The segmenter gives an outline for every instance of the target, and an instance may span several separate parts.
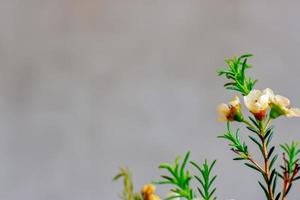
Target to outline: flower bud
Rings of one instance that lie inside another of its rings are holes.
[[[270,106],[271,110],[270,113],[270,117],[273,119],[275,119],[283,115],[289,117],[300,117],[300,109],[296,108],[291,108],[289,107],[290,103],[289,99],[280,95],[273,95],[271,98],[270,102]]]
[[[229,103],[228,105],[224,103],[220,104],[217,109],[217,110],[219,114],[219,121],[235,121],[242,122],[243,120],[243,115],[241,111],[241,107],[239,99],[236,95]]]
[[[160,200],[159,196],[153,193],[155,193],[155,186],[151,184],[148,184],[144,186],[143,187],[141,191],[141,195],[142,194],[144,200]]]

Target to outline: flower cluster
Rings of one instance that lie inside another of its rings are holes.
[[[220,71],[218,75],[224,75],[230,82],[223,85],[226,89],[238,91],[243,97],[244,105],[251,114],[248,118],[243,115],[241,103],[237,95],[227,104],[220,104],[217,109],[219,116],[219,120],[227,122],[227,129],[225,134],[218,137],[228,141],[231,149],[236,155],[234,159],[243,161],[246,166],[260,173],[264,182],[258,181],[259,185],[265,194],[268,200],[286,200],[288,194],[294,181],[299,180],[300,164],[300,150],[297,142],[292,142],[291,145],[285,144],[280,146],[283,151],[283,164],[279,166],[283,171],[279,172],[275,164],[278,157],[275,150],[275,146],[271,142],[274,132],[274,127],[270,125],[272,120],[276,119],[281,116],[292,117],[300,117],[300,109],[290,107],[290,100],[283,96],[275,94],[269,87],[263,90],[253,89],[253,87],[257,81],[250,78],[245,75],[245,70],[251,67],[247,63],[247,59],[252,56],[249,54],[226,60],[228,68]],[[257,161],[251,153],[246,142],[239,139],[239,128],[234,132],[231,125],[232,121],[242,122],[252,133],[248,135],[249,139],[258,147],[262,157],[261,162]],[[282,178],[282,189],[278,192],[277,187],[278,177]]]
[[[271,89],[268,88],[262,91],[254,89],[246,96],[244,96],[244,103],[247,108],[254,116],[259,122],[265,119],[268,109],[270,110],[269,117],[272,119],[278,118],[279,116],[296,117],[300,117],[300,108],[291,108],[289,99],[280,95],[275,95]],[[241,105],[238,96],[235,96],[229,103],[228,105],[224,103],[220,104],[217,109],[220,116],[219,119],[221,121],[235,121],[242,122],[244,119],[241,109]]]

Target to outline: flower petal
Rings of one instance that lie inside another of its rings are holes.
[[[267,109],[268,106],[270,101],[270,95],[266,93],[267,94],[264,94],[259,98],[257,103],[259,104],[260,109],[264,110]]]
[[[217,108],[217,111],[219,115],[219,119],[218,120],[223,122],[226,121],[227,121],[227,116],[228,116],[230,112],[230,108],[224,103],[220,104]]]
[[[269,89],[271,88],[266,88],[263,92],[263,93],[268,95],[268,96],[272,98],[273,97],[275,96],[273,90]]]
[[[244,102],[246,106],[250,111],[252,110],[254,105],[257,101],[258,99],[262,94],[263,93],[259,90],[253,90],[246,96],[244,96]]]
[[[287,112],[286,116],[289,117],[300,117],[300,109],[298,108],[291,108],[286,110],[288,111]]]
[[[231,100],[229,104],[234,107],[238,106],[240,103],[239,97],[238,96],[234,96],[232,100]]]
[[[287,98],[280,95],[276,95],[274,99],[274,103],[278,104],[282,106],[286,107],[290,105],[290,100]]]

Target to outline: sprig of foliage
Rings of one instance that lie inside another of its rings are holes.
[[[252,80],[249,76],[248,78],[245,74],[246,69],[250,68],[252,66],[247,63],[247,59],[253,56],[250,54],[246,54],[239,57],[238,58],[234,57],[230,59],[226,59],[225,61],[229,68],[218,71],[218,75],[220,76],[225,75],[227,79],[231,80],[231,82],[226,83],[224,86],[226,89],[233,90],[240,92],[244,96],[248,95],[257,81],[258,80]]]
[[[120,168],[120,172],[112,179],[115,181],[120,180],[118,179],[123,178],[123,182],[124,188],[121,196],[119,197],[123,200],[142,200],[142,199],[139,193],[134,193],[134,187],[132,179],[132,176],[130,170],[126,168]]]
[[[300,150],[298,146],[298,143],[293,141],[291,145],[286,144],[280,145],[284,152],[283,155],[284,164],[280,166],[282,170],[283,170],[281,175],[280,173],[280,176],[283,180],[283,192],[282,199],[284,200],[289,192],[294,181],[299,180],[300,176],[297,176],[300,170],[299,159]],[[286,157],[287,154],[287,159]]]
[[[229,141],[229,145],[232,151],[239,155],[233,160],[244,160],[246,161],[245,165],[259,172],[266,183],[258,182],[265,194],[268,200],[278,200],[281,196],[281,192],[275,193],[279,174],[276,170],[275,165],[278,156],[275,152],[275,146],[271,146],[271,142],[273,134],[273,128],[270,124],[272,118],[265,113],[251,113],[255,116],[255,120],[249,116],[250,122],[244,118],[243,121],[237,121],[244,123],[249,130],[256,135],[248,135],[251,141],[259,147],[264,162],[260,164],[254,160],[249,152],[246,144],[239,139],[239,128],[235,134],[232,132],[228,121],[227,128],[227,133],[219,137]],[[252,79],[245,74],[245,71],[251,67],[247,62],[248,58],[253,55],[249,54],[240,56],[225,60],[228,66],[227,69],[223,69],[218,72],[219,77],[223,75],[231,82],[224,84],[225,89],[234,90],[240,92],[244,97],[250,93],[257,81]],[[262,114],[262,119],[259,118],[258,114]]]
[[[291,145],[286,144],[280,145],[280,146],[287,155],[288,157],[288,158],[284,160],[286,160],[287,168],[287,172],[290,174],[292,174],[295,169],[299,164],[299,160],[298,155],[300,154],[300,150],[298,146],[298,143],[293,141]]]
[[[271,142],[273,135],[273,126],[268,126],[268,123],[264,128],[264,123],[256,120],[250,117],[249,118],[253,124],[252,126],[249,122],[249,124],[248,129],[254,133],[255,133],[255,136],[248,135],[252,142],[253,142],[258,146],[260,151],[261,151],[264,161],[265,165],[264,170],[260,172],[263,176],[265,182],[265,186],[262,182],[258,181],[258,182],[260,186],[263,190],[267,198],[267,199],[271,199],[275,198],[275,200],[279,199],[281,194],[281,192],[276,193],[276,189],[278,180],[279,173],[277,171],[275,167],[275,163],[278,157],[278,156],[275,152],[275,146],[271,146]]]
[[[273,136],[274,132],[273,131],[274,127],[272,126],[267,127],[263,127],[263,124],[250,117],[249,118],[253,124],[253,125],[249,123],[248,122],[247,129],[256,134],[254,136],[250,135],[248,136],[252,142],[258,146],[262,154],[266,154],[265,157],[270,161],[269,164],[269,171],[273,172],[274,168],[274,165],[278,157],[278,156],[275,152],[275,146],[271,145],[271,143]]]
[[[167,164],[169,163],[164,163],[159,166],[160,169],[164,169],[168,171],[170,175],[162,175],[160,176],[164,179],[163,180],[155,182],[155,183],[160,184],[168,184],[173,186],[175,187],[171,189],[171,192],[175,194],[166,199],[183,198],[184,198],[188,200],[192,200],[194,198],[194,194],[192,189],[190,186],[190,182],[192,178],[189,171],[185,169],[189,159],[190,153],[191,152],[187,152],[184,158],[182,163],[178,162],[180,161],[180,157],[178,155],[176,159],[175,158],[175,162],[173,165]]]
[[[232,131],[231,127],[230,122],[227,122],[227,131],[224,135],[218,136],[218,138],[222,138],[229,141],[230,142],[229,145],[231,148],[231,150],[237,154],[238,154],[239,157],[233,159],[236,160],[240,160],[247,159],[249,156],[248,148],[244,141],[242,143],[239,137],[239,130],[238,128],[235,134]]]
[[[215,200],[218,198],[214,196],[213,196],[216,190],[216,189],[213,185],[213,184],[217,177],[217,175],[212,176],[211,173],[214,166],[216,162],[216,160],[215,160],[210,164],[209,165],[206,159],[204,163],[202,166],[200,166],[196,163],[192,161],[190,163],[200,172],[200,176],[195,175],[194,177],[199,181],[202,187],[203,188],[197,188],[199,192],[203,199],[204,200]]]
[[[268,200],[279,200],[281,193],[275,193],[278,179],[278,173],[275,168],[274,165],[278,157],[278,155],[274,153],[275,147],[270,145],[273,134],[273,127],[268,125],[264,126],[264,123],[256,120],[250,117],[251,122],[244,120],[244,122],[249,130],[255,133],[255,136],[249,135],[249,137],[259,148],[263,156],[264,162],[264,166],[262,166],[254,160],[248,150],[248,147],[245,142],[242,142],[239,137],[239,129],[237,129],[236,133],[233,133],[229,122],[227,122],[227,132],[223,135],[219,136],[219,138],[222,138],[230,142],[229,145],[232,151],[238,155],[234,160],[247,160],[244,164],[248,167],[257,171],[262,175],[265,185],[260,181],[258,182],[260,186],[264,192]]]

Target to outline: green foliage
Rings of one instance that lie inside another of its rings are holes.
[[[200,166],[193,161],[189,162],[200,172],[200,176],[194,176],[200,183],[202,188],[197,188],[199,192],[203,199],[204,200],[216,200],[217,198],[213,196],[216,190],[216,189],[213,185],[213,184],[217,177],[216,175],[214,176],[211,175],[212,170],[216,162],[216,160],[215,160],[210,164],[209,165],[206,159],[204,163],[202,166]]]
[[[227,133],[226,133],[223,135],[217,137],[222,138],[229,141],[230,142],[229,145],[230,146],[232,151],[239,155],[239,157],[233,159],[237,160],[240,160],[247,159],[249,156],[248,148],[246,144],[240,140],[239,135],[239,130],[238,128],[235,134],[232,132],[230,122],[227,122]]]
[[[283,157],[284,164],[281,165],[282,173],[277,172],[276,163],[278,156],[275,152],[275,147],[271,143],[274,134],[273,127],[270,125],[272,120],[276,119],[282,115],[286,115],[286,112],[278,105],[271,105],[269,100],[269,108],[263,109],[256,113],[252,113],[256,118],[249,117],[250,121],[249,121],[244,117],[242,121],[237,121],[244,124],[252,133],[248,135],[251,141],[259,148],[262,158],[260,163],[255,160],[249,152],[247,144],[239,139],[239,129],[234,133],[232,132],[229,121],[227,124],[227,132],[219,137],[228,141],[232,151],[239,155],[233,160],[244,160],[246,166],[259,172],[262,176],[262,180],[258,181],[259,186],[261,187],[268,200],[279,200],[279,198],[286,200],[286,196],[290,190],[294,181],[300,179],[299,173],[300,169],[300,148],[298,147],[298,143],[294,142],[290,145],[286,144],[280,145],[284,152]],[[224,85],[225,89],[239,91],[244,97],[250,93],[257,81],[245,75],[245,71],[251,67],[247,62],[247,59],[253,55],[250,54],[240,56],[225,60],[226,64],[228,65],[226,69],[223,69],[218,72],[218,76],[224,76],[230,81]],[[278,177],[283,178],[283,185],[279,192],[276,191],[277,187]],[[263,116],[258,118],[257,114]],[[257,98],[256,101],[260,101]]]
[[[234,57],[230,59],[226,59],[225,61],[228,66],[228,68],[226,69],[222,69],[218,71],[218,75],[220,76],[224,75],[227,79],[232,80],[224,85],[226,89],[238,91],[239,92],[244,96],[248,95],[257,81],[258,80],[252,80],[249,76],[248,78],[245,74],[246,69],[250,68],[251,66],[247,63],[247,59],[253,56],[250,54],[246,54],[239,57],[238,58]]]
[[[167,199],[180,198],[184,198],[188,200],[192,200],[194,197],[193,191],[191,187],[190,186],[190,182],[192,178],[189,171],[185,169],[189,159],[190,153],[191,152],[187,152],[184,158],[182,163],[178,162],[180,161],[180,157],[178,155],[176,159],[175,158],[175,162],[173,165],[167,164],[169,163],[164,163],[159,166],[159,168],[167,170],[169,173],[169,175],[162,175],[160,176],[164,179],[160,181],[155,182],[158,184],[168,184],[173,186],[175,187],[171,189],[171,192],[175,194]]]
[[[120,179],[121,178],[123,178],[123,184],[124,188],[122,194],[120,196],[122,200],[142,200],[142,199],[139,193],[135,193],[133,192],[134,188],[132,179],[131,172],[126,168],[120,168],[120,172],[115,176],[113,180],[116,181]]]
[[[282,170],[282,174],[279,175],[283,180],[284,185],[283,190],[283,199],[286,197],[289,192],[294,181],[300,179],[300,176],[297,176],[300,170],[299,162],[299,158],[300,150],[298,146],[298,143],[294,142],[293,141],[291,145],[286,144],[280,145],[284,152],[283,155],[284,164],[280,166]]]
[[[262,124],[258,123],[255,119],[251,118],[250,119],[253,124],[249,122],[245,121],[247,128],[256,135],[249,135],[250,140],[259,147],[265,161],[265,167],[261,167],[251,156],[248,150],[248,148],[245,142],[241,142],[238,135],[239,131],[238,131],[233,135],[229,121],[227,127],[227,133],[219,137],[227,140],[230,142],[229,146],[232,146],[231,150],[240,156],[233,159],[235,160],[244,160],[248,161],[244,163],[246,166],[259,172],[262,176],[265,184],[259,181],[258,183],[264,192],[268,200],[274,200],[273,196],[277,195],[275,199],[280,197],[281,193],[280,192],[276,194],[276,187],[278,179],[278,174],[274,166],[274,164],[279,156],[274,153],[275,147],[270,144],[273,134],[273,127],[264,127],[263,122]]]
[[[190,200],[197,198],[193,190],[190,186],[190,181],[194,178],[198,180],[201,184],[201,188],[197,188],[200,194],[204,200],[216,200],[216,197],[214,195],[216,189],[213,184],[217,176],[211,176],[212,170],[216,162],[216,159],[209,165],[206,159],[202,165],[198,165],[195,161],[189,161],[190,152],[187,152],[184,157],[182,163],[180,163],[180,158],[181,157],[177,156],[173,165],[166,163],[161,164],[158,168],[164,169],[168,171],[169,175],[161,175],[162,179],[163,180],[155,182],[157,184],[165,184],[172,185],[171,191],[173,195],[166,199],[183,198]],[[200,172],[200,176],[196,175],[192,176],[189,170],[186,169],[186,165],[189,163],[192,165]]]
[[[290,176],[298,165],[299,167],[299,159],[298,157],[300,153],[300,150],[298,146],[298,143],[293,141],[291,145],[286,144],[280,145],[283,150],[287,155],[287,159],[285,159],[286,161],[287,167],[287,171]]]
[[[258,183],[264,192],[267,198],[273,200],[273,196],[280,197],[280,192],[276,194],[276,188],[278,179],[278,175],[279,175],[274,166],[278,156],[275,152],[275,146],[271,146],[271,141],[273,134],[273,127],[264,127],[264,122],[259,122],[254,119],[250,117],[251,122],[245,121],[247,127],[250,131],[254,133],[254,135],[250,135],[248,136],[253,143],[258,146],[261,152],[266,163],[264,167],[261,167],[252,157],[249,152],[246,144],[241,142],[238,136],[238,131],[234,136],[229,125],[227,125],[228,133],[220,137],[230,141],[230,145],[233,151],[240,156],[233,160],[248,160],[245,164],[246,166],[259,172],[262,176],[265,184],[259,181]]]

